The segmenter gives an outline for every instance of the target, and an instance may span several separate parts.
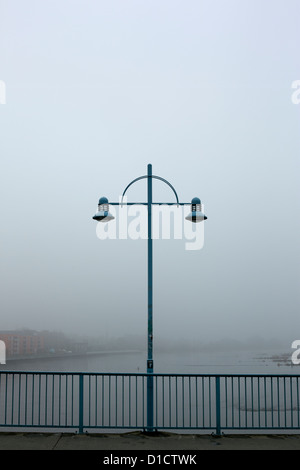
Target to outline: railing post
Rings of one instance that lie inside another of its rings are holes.
[[[148,346],[147,369],[147,432],[154,432],[153,425],[153,368],[154,370],[153,363],[153,254],[152,231],[152,166],[150,163],[147,168],[147,177],[148,175],[147,183],[148,205]]]
[[[216,376],[216,391],[215,389],[216,395],[216,436],[221,436],[221,406],[220,387],[220,376]]]
[[[84,399],[84,378],[83,374],[80,374],[79,377],[79,434],[82,434],[83,432],[83,419]]]

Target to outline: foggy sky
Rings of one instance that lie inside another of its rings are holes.
[[[93,219],[101,195],[116,202],[129,182],[146,173],[148,162],[153,164],[153,173],[167,179],[175,188],[181,201],[188,202],[196,195],[204,202],[206,215],[204,248],[198,251],[186,251],[183,240],[155,240],[154,245],[154,339],[177,338],[193,341],[221,338],[245,339],[253,337],[282,339],[287,346],[300,335],[299,308],[299,116],[300,106],[291,103],[292,81],[300,79],[299,56],[299,26],[300,6],[298,1],[219,0],[159,1],[116,0],[108,1],[60,0],[44,1],[0,0],[0,79],[6,83],[6,105],[0,105],[1,207],[0,237],[1,275],[1,330],[25,327],[111,337],[131,333],[144,335],[147,327],[147,242],[143,240],[98,240]],[[175,201],[172,191],[160,181],[154,181],[154,201]],[[139,181],[128,190],[128,201],[146,200],[146,181]]]

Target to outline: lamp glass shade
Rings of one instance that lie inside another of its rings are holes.
[[[93,217],[94,220],[102,222],[108,222],[114,219],[114,217],[109,211],[105,211],[101,210],[97,212]]]
[[[207,219],[207,218],[202,211],[192,211],[187,215],[186,220],[190,221],[194,223],[197,223]]]

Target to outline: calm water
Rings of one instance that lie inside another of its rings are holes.
[[[154,373],[216,374],[299,374],[300,366],[293,366],[287,351],[281,351],[277,350],[262,351],[241,351],[221,352],[217,351],[189,352],[173,352],[167,353],[158,351],[154,356]],[[73,357],[71,356],[24,360],[8,360],[6,365],[1,365],[0,370],[58,371],[129,373],[144,373],[146,369],[146,353],[138,351],[127,352],[105,352],[92,355]],[[279,357],[284,353],[287,357],[287,361],[282,361]]]

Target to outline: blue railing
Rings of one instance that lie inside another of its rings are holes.
[[[121,374],[99,373],[0,371],[0,425],[3,429],[26,428],[75,430],[81,432],[96,429],[148,429],[147,420],[147,374]],[[226,430],[300,430],[299,375],[199,375],[177,374],[153,374],[153,430],[210,430],[218,434]]]

